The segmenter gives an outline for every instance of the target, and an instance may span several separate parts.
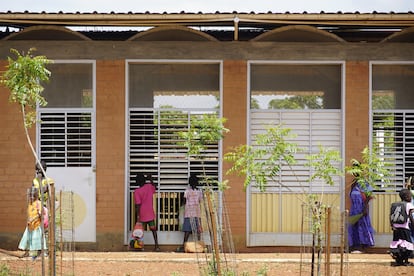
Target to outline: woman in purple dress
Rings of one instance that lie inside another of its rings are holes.
[[[358,180],[354,179],[353,183],[352,183],[350,195],[351,205],[349,216],[360,218],[349,223],[348,232],[348,238],[349,248],[351,253],[362,253],[367,247],[374,246],[374,230],[371,224],[369,213],[369,202],[372,198],[368,192],[372,190],[367,182],[360,184]]]

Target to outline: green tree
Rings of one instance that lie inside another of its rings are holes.
[[[186,130],[179,132],[179,136],[182,140],[178,144],[187,148],[187,154],[202,161],[202,165],[203,173],[202,177],[205,185],[204,193],[207,205],[206,209],[208,210],[209,215],[207,216],[210,232],[210,238],[212,242],[213,250],[212,249],[213,258],[209,268],[211,271],[212,275],[224,275],[222,273],[220,261],[220,251],[219,240],[223,240],[222,229],[219,225],[218,212],[219,214],[218,206],[215,202],[213,186],[217,186],[221,191],[227,188],[226,183],[213,180],[207,175],[203,161],[204,157],[204,153],[208,150],[209,145],[216,144],[225,137],[224,136],[229,130],[223,126],[227,119],[223,118],[218,118],[216,114],[202,114],[191,118],[190,127]]]
[[[386,168],[390,166],[390,165],[377,155],[374,150],[370,150],[368,146],[366,146],[361,153],[361,162],[353,157],[350,161],[350,165],[345,167],[345,172],[353,176],[358,183],[364,188],[366,188],[366,184],[369,184],[374,190],[379,188],[377,183],[381,183],[381,186],[387,186],[389,182],[390,171]],[[369,198],[372,194],[372,191],[368,190],[366,194]]]
[[[5,85],[10,91],[9,102],[13,103],[17,103],[20,107],[22,115],[24,128],[28,143],[37,162],[41,166],[39,159],[33,146],[29,135],[28,130],[36,121],[36,111],[37,105],[42,106],[46,106],[47,102],[42,95],[43,87],[41,83],[49,80],[51,73],[46,67],[46,65],[52,62],[44,56],[33,56],[34,48],[30,48],[27,54],[22,54],[14,49],[9,50],[17,57],[14,59],[8,56],[8,66],[1,79],[1,83]]]
[[[201,114],[196,116],[191,117],[190,125],[188,129],[178,133],[181,141],[179,145],[187,148],[188,155],[200,160],[203,165],[204,154],[208,149],[209,145],[217,144],[229,130],[223,126],[227,119],[223,118],[218,118],[216,114]],[[203,174],[203,182],[209,186],[217,185],[221,191],[226,188],[224,183],[216,182],[209,178],[202,164]]]
[[[36,112],[37,105],[42,106],[46,106],[47,102],[41,94],[44,88],[41,83],[49,80],[51,73],[45,66],[52,62],[44,56],[33,56],[34,48],[30,48],[27,54],[22,54],[14,49],[9,50],[17,57],[14,59],[8,56],[8,66],[1,78],[1,83],[7,87],[10,91],[9,102],[16,103],[20,106],[26,138],[28,143],[37,163],[41,169],[48,183],[48,191],[51,191],[49,180],[32,144],[28,130],[36,121]],[[55,267],[53,266],[54,262],[54,235],[49,235],[51,247],[49,248],[50,256],[50,269],[51,275],[53,275]],[[42,275],[45,275],[44,260],[44,254],[42,254]],[[52,204],[50,216],[53,218],[54,214],[54,204]],[[54,230],[54,219],[52,219],[49,227]],[[41,212],[43,213],[43,204],[41,204],[42,208]],[[43,229],[43,220],[41,226]],[[43,242],[42,247],[43,250]]]
[[[297,96],[293,96],[282,99],[274,99],[269,102],[269,109],[322,109],[323,105],[322,100],[320,96],[313,95],[307,96],[303,96],[295,95]]]
[[[395,107],[395,98],[391,95],[381,95],[379,92],[376,96],[375,93],[372,98],[372,108],[373,110],[386,109],[394,109]]]
[[[301,150],[296,144],[288,140],[295,137],[288,128],[283,128],[281,124],[277,126],[268,128],[265,133],[259,134],[253,140],[252,145],[242,145],[225,154],[225,160],[231,162],[232,166],[226,173],[235,173],[245,176],[244,187],[245,189],[253,183],[261,192],[265,191],[269,180],[275,182],[289,190],[292,190],[280,181],[279,176],[283,167],[290,167],[294,176],[295,172],[291,167],[296,163],[295,154]],[[339,151],[327,149],[319,145],[319,153],[311,154],[306,155],[307,162],[304,165],[310,168],[312,173],[307,181],[311,184],[314,180],[321,179],[328,185],[334,185],[334,176],[340,176],[343,172],[338,168],[341,161]],[[317,253],[318,259],[317,263],[318,275],[320,272],[322,251],[323,223],[328,206],[322,203],[322,199],[316,195],[303,190],[303,196],[298,199],[304,204],[310,215],[308,218],[311,226],[311,232],[313,236],[313,253]],[[314,265],[314,258],[312,255],[312,272]]]
[[[258,100],[255,98],[251,98],[250,105],[250,109],[260,109],[260,106]]]
[[[235,173],[241,176],[245,176],[244,185],[245,190],[252,182],[261,191],[265,191],[268,181],[276,177],[280,172],[282,164],[291,165],[295,164],[296,162],[294,155],[298,150],[297,144],[288,141],[288,138],[293,138],[296,136],[291,133],[290,129],[284,128],[283,129],[280,124],[279,126],[268,128],[264,134],[257,134],[252,145],[241,145],[236,147],[231,151],[225,154],[224,159],[233,164],[226,174]]]

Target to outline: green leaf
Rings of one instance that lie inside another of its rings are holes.
[[[16,49],[11,49],[10,52],[16,56],[15,59],[8,57],[8,64],[7,69],[2,76],[1,81],[10,91],[9,101],[20,104],[25,109],[30,109],[26,111],[27,114],[24,118],[24,125],[29,128],[34,122],[33,117],[30,113],[30,110],[35,110],[38,104],[40,106],[46,106],[47,102],[42,95],[43,87],[41,83],[49,80],[51,73],[46,67],[46,65],[52,62],[43,56],[33,56],[32,53],[36,50],[32,47],[25,55],[20,53]]]

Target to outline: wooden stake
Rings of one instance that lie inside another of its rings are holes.
[[[325,220],[326,226],[326,260],[325,275],[330,275],[330,261],[331,249],[330,251],[331,245],[331,238],[330,240],[331,234],[331,207],[327,207],[326,212],[326,222]]]
[[[55,188],[54,183],[50,183],[49,198],[50,196],[50,206],[49,210],[50,214],[49,227],[49,275],[53,275],[52,276],[56,275],[56,271],[55,270],[56,266],[56,262],[55,241],[55,192]]]
[[[221,275],[220,261],[218,241],[217,234],[217,225],[215,211],[212,205],[210,192],[209,189],[206,193],[207,203],[210,215],[212,227],[213,237],[213,256],[215,259],[217,267],[217,275]]]

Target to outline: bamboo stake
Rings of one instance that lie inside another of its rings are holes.
[[[325,275],[330,275],[330,261],[331,249],[330,251],[331,245],[331,238],[330,240],[331,234],[331,207],[328,207],[326,210],[326,266]]]
[[[63,267],[63,235],[62,210],[62,191],[60,191],[59,194],[59,226],[60,244],[60,274],[63,275],[62,273]]]
[[[49,199],[50,204],[50,208],[49,213],[50,211],[49,230],[49,275],[53,275],[52,276],[56,275],[56,271],[55,270],[56,266],[55,243],[55,190],[54,183],[50,183],[50,188],[49,193],[50,201]]]
[[[345,235],[347,234],[346,228],[348,216],[348,210],[344,210],[346,211],[342,213],[341,226],[341,240],[340,265],[340,276],[343,276],[344,274],[343,268],[344,266],[344,253],[345,249],[346,237]]]
[[[219,250],[217,235],[217,225],[215,212],[211,202],[210,191],[207,191],[206,195],[207,199],[207,202],[211,220],[213,236],[213,246],[214,250],[213,255],[215,259],[217,268],[217,275],[221,275],[220,261]]]
[[[300,259],[300,271],[299,275],[301,276],[302,275],[303,257],[303,253],[306,253],[303,251],[306,251],[304,237],[304,219],[305,215],[303,214],[307,211],[304,211],[304,204],[302,204],[301,207],[302,212],[301,221],[301,242]]]

